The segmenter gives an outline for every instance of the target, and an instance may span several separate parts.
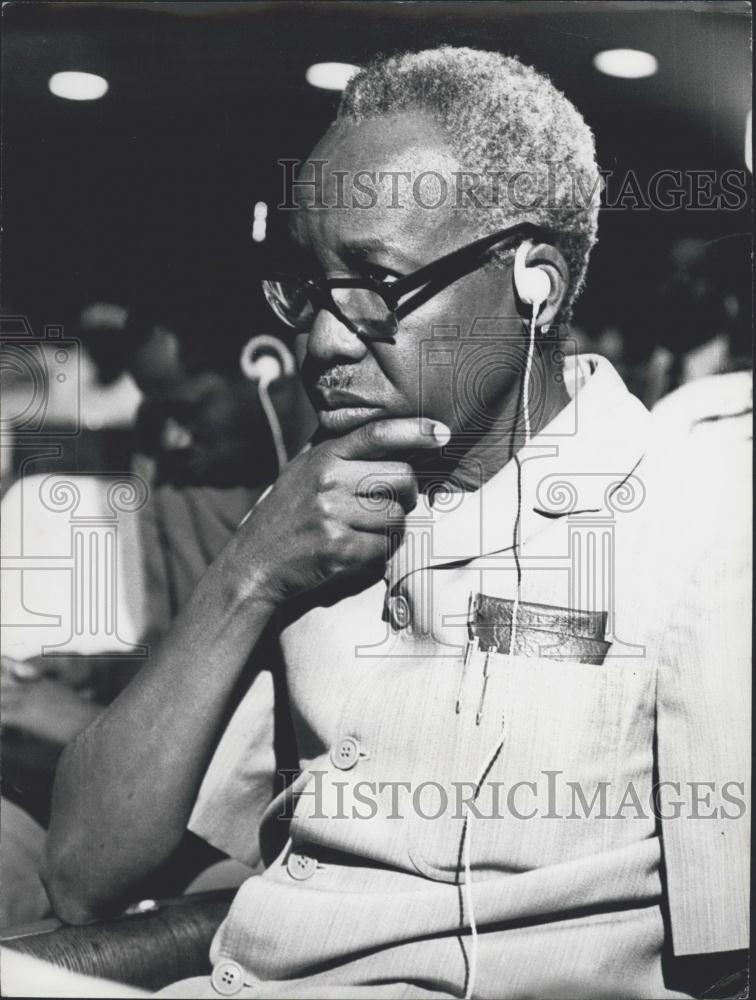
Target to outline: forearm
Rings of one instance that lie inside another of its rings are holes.
[[[44,880],[56,910],[66,920],[83,920],[123,901],[127,891],[172,855],[183,834],[231,694],[250,653],[276,607],[335,578],[357,573],[363,586],[370,573],[377,580],[385,567],[385,530],[417,502],[417,481],[407,462],[382,462],[380,475],[389,477],[397,497],[380,510],[364,502],[363,485],[377,470],[373,460],[437,447],[449,440],[449,430],[431,422],[408,418],[371,422],[334,441],[326,441],[294,458],[208,571],[155,657],[103,714],[64,752],[56,782]]]
[[[245,597],[233,581],[228,559],[222,556],[212,566],[153,657],[115,701],[65,750],[58,769],[43,877],[55,909],[65,919],[80,922],[123,903],[130,888],[163,863],[180,843],[235,682],[272,613],[272,604],[252,587],[245,587]]]

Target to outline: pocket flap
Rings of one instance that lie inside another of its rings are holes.
[[[602,664],[611,643],[604,639],[608,616],[608,612],[595,612],[520,601],[517,612],[514,653],[518,655],[575,660],[580,662]],[[481,650],[509,653],[514,601],[478,594],[474,598],[468,623],[470,638],[477,637]]]

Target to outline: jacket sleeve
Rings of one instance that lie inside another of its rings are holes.
[[[256,867],[260,861],[259,830],[263,815],[275,794],[276,760],[274,745],[274,687],[271,671],[261,669],[237,706],[220,739],[202,782],[188,825],[189,829],[210,844],[251,868]]]
[[[705,507],[695,501],[688,503],[685,519],[690,532],[678,553],[681,585],[661,642],[657,696],[657,732],[660,781],[679,783],[682,810],[662,808],[661,828],[673,945],[676,956],[748,948],[749,938],[749,833],[751,662],[751,593],[752,585],[749,457],[745,450],[729,456],[732,462],[716,461],[700,463],[692,487],[708,498]],[[712,476],[718,487],[712,492],[702,481],[705,476]]]

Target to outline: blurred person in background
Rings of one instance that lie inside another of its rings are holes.
[[[751,367],[750,346],[751,284],[749,234],[735,234],[710,240],[698,236],[679,239],[661,253],[657,268],[659,280],[650,292],[651,343],[644,345],[632,323],[627,328],[616,315],[608,315],[590,334],[584,326],[570,325],[580,351],[592,351],[612,362],[631,391],[651,410],[672,392],[676,395],[659,407],[660,422],[669,412],[670,420],[682,430],[691,428],[696,418],[744,412],[750,406]],[[696,386],[677,395],[683,386],[697,382]],[[719,382],[719,377],[729,372],[729,379]],[[722,404],[715,397],[721,390]]]
[[[145,398],[138,417],[136,469],[152,484],[151,495],[143,516],[143,534],[147,574],[148,604],[153,614],[151,633],[161,634],[189,596],[197,580],[221,549],[247,512],[278,475],[280,461],[276,451],[273,428],[263,406],[259,384],[242,373],[239,360],[249,337],[218,336],[211,317],[202,318],[200,312],[178,333],[137,313],[132,315],[128,331],[135,347],[128,365]],[[288,348],[281,340],[264,350],[280,362],[282,375],[266,387],[278,418],[287,455],[294,456],[314,431],[315,417],[297,376],[283,374]]]
[[[132,429],[141,394],[120,360],[123,346],[119,343],[127,313],[123,307],[98,301],[86,306],[71,326],[52,325],[34,329],[23,312],[5,308],[0,323],[3,341],[1,363],[3,440],[0,488],[3,497],[21,476],[46,473],[108,473],[128,468],[133,440]],[[29,449],[36,434],[43,434],[55,448]]]
[[[198,332],[198,320],[176,332],[144,312],[102,303],[84,310],[78,329],[105,385],[127,386],[129,401],[141,389],[133,467],[150,485],[149,500],[140,513],[141,546],[131,557],[139,559],[148,615],[141,641],[154,646],[189,597],[196,583],[268,485],[278,476],[280,458],[256,382],[242,372],[239,357],[249,338],[208,327]],[[42,917],[50,908],[37,874],[48,819],[52,781],[59,752],[109,704],[144,664],[144,659],[109,659],[106,650],[100,656],[35,657],[22,663],[7,656],[2,659],[4,839],[3,863],[4,899],[0,912],[0,927]],[[288,373],[286,344],[270,336],[263,341],[263,351],[281,358],[280,375],[267,387],[289,456],[297,453],[313,431],[314,416],[297,377]],[[221,857],[218,852],[193,852],[191,843],[168,874],[169,883],[186,881],[207,863]]]
[[[747,243],[748,235],[735,235],[712,240],[696,237],[686,237],[675,242],[663,256],[660,268],[661,278],[655,292],[652,312],[655,323],[656,342],[672,351],[675,356],[674,368],[670,375],[670,390],[701,377],[750,367],[750,251]]]
[[[752,377],[750,351],[751,279],[747,237],[737,236],[708,241],[698,237],[681,239],[674,244],[666,256],[656,301],[657,345],[649,361],[648,381],[651,391],[646,404],[653,408],[657,432],[662,439],[682,433],[719,440],[750,440],[752,435]]]

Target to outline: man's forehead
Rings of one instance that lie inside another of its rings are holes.
[[[413,163],[427,155],[433,157],[443,153],[453,161],[453,156],[440,127],[429,114],[417,111],[406,111],[366,119],[358,122],[342,121],[334,124],[323,136],[311,154],[313,158],[326,156],[339,161],[347,168],[373,170],[393,164],[410,168]]]
[[[355,123],[340,123],[330,129],[317,145],[298,173],[294,199],[299,206],[292,220],[292,229],[299,242],[305,242],[315,233],[329,243],[361,241],[368,248],[381,249],[380,245],[402,247],[407,245],[408,237],[432,232],[449,222],[450,210],[449,199],[441,195],[453,190],[454,178],[461,168],[435,122],[427,114],[403,113]]]

